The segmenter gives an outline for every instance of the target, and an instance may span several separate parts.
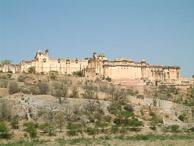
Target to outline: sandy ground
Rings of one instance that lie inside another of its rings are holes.
[[[60,144],[56,142],[49,142],[44,144],[38,145],[41,146],[61,146],[65,145],[80,146],[194,146],[194,139],[192,140],[166,140],[160,141],[162,140],[152,141],[148,141],[150,140],[145,141],[141,141],[119,140],[116,139],[112,140],[106,140],[96,141],[92,143],[82,142],[84,143],[70,144]]]

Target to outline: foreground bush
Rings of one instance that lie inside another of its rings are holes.
[[[26,122],[28,123],[25,123],[22,125],[26,127],[25,131],[29,133],[30,134],[30,138],[31,136],[32,138],[37,136],[37,133],[38,123],[30,122]]]
[[[5,123],[1,122],[0,123],[0,137],[3,138],[10,138],[12,134],[11,134],[9,129],[6,125]]]

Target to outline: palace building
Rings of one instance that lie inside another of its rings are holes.
[[[95,51],[92,58],[78,59],[69,59],[71,58],[61,59],[62,58],[55,59],[49,58],[49,51],[47,48],[44,54],[40,49],[35,56],[31,61],[26,61],[22,60],[19,65],[0,65],[0,69],[4,72],[12,71],[13,73],[20,72],[28,72],[30,68],[34,68],[36,73],[43,73],[47,74],[51,71],[56,71],[60,74],[71,74],[77,71],[82,71],[84,76],[90,78],[102,77],[106,78],[117,79],[130,79],[137,80],[152,81],[156,81],[172,83],[179,83],[181,78],[180,70],[180,66],[172,66],[152,65],[148,64],[143,58],[140,62],[136,62],[131,59],[121,58],[117,58],[113,61],[108,60],[102,52],[98,55]]]

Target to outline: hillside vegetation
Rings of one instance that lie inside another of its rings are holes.
[[[194,90],[191,88],[186,91],[183,91],[172,86],[161,85],[158,87],[147,87],[142,94],[137,90],[120,85],[113,84],[110,79],[89,79],[81,77],[81,73],[74,73],[73,76],[69,75],[60,75],[56,72],[50,72],[50,75],[36,74],[22,74],[0,73],[0,139],[5,143],[13,141],[24,140],[17,143],[6,145],[17,145],[20,143],[24,143],[30,139],[40,139],[40,141],[32,141],[33,145],[45,143],[45,140],[51,139],[55,139],[58,144],[63,143],[70,144],[72,141],[65,141],[64,138],[75,138],[80,142],[75,142],[75,144],[86,141],[90,141],[90,137],[100,136],[105,138],[98,138],[93,141],[103,140],[120,139],[120,137],[114,137],[114,135],[118,135],[139,134],[141,140],[145,140],[147,139],[146,135],[149,133],[167,134],[172,133],[192,132],[194,130],[190,127],[180,127],[180,125],[191,123],[191,113],[185,110],[180,113],[171,114],[161,110],[157,105],[157,99],[162,99],[189,106],[194,105]],[[149,106],[138,104],[131,104],[130,99],[134,98],[140,100],[148,97],[153,99],[153,104]],[[165,125],[164,118],[173,120],[177,124]],[[124,139],[131,140],[138,140],[138,135],[133,137],[124,137]],[[148,135],[148,139],[161,139],[156,137]],[[145,137],[141,134],[146,134]],[[84,138],[81,140],[78,138]],[[107,135],[112,135],[111,137]]]

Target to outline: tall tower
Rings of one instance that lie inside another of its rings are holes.
[[[146,77],[146,62],[143,58],[141,61],[141,65],[142,75],[142,79],[145,79]]]

